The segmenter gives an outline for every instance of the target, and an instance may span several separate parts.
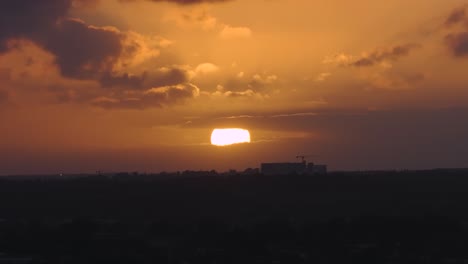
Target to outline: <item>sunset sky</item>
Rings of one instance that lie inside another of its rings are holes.
[[[354,0],[288,0],[6,0],[0,2],[0,174],[45,173],[69,173],[103,171],[145,171],[149,172],[209,169],[223,170],[259,167],[261,162],[296,161],[296,155],[314,155],[308,160],[327,164],[331,170],[468,167],[468,0]],[[223,147],[210,145],[211,131],[216,128],[241,128],[250,130],[252,143]]]

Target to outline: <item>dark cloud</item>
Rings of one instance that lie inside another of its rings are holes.
[[[112,71],[112,67],[122,54],[123,50],[123,46],[122,41],[124,37],[121,33],[117,31],[90,26],[79,20],[67,19],[59,22],[51,31],[44,35],[37,41],[45,47],[45,48],[56,56],[56,61],[60,69],[63,76],[78,79],[96,79],[101,72],[107,73]]]
[[[30,38],[33,36],[42,34],[46,30],[52,28],[57,20],[65,15],[73,2],[70,0],[43,0],[39,1],[35,0],[7,0],[0,3],[0,52],[5,52],[7,49],[7,41],[11,38]]]
[[[148,75],[145,81],[145,86],[152,88],[156,87],[167,86],[175,85],[188,82],[189,76],[186,70],[174,67],[175,68],[163,68],[158,71]]]
[[[416,48],[420,47],[420,45],[411,43],[410,44],[400,45],[387,49],[374,51],[368,55],[361,57],[354,61],[350,63],[350,66],[361,67],[366,67],[375,65],[384,61],[395,61],[403,57],[408,56],[410,52]]]
[[[445,38],[445,42],[447,46],[450,50],[453,55],[457,57],[467,56],[468,54],[468,31],[466,32],[456,33],[452,34],[448,34]]]
[[[97,97],[102,96],[104,90],[100,89],[95,89],[95,86],[92,84],[82,84],[78,85],[74,84],[70,84],[64,83],[66,84],[53,84],[46,87],[46,91],[51,93],[55,97],[53,102],[58,104],[71,103],[87,103]]]
[[[144,89],[168,86],[186,83],[189,81],[189,77],[188,72],[184,69],[173,67],[171,68],[163,68],[156,71],[150,73],[146,72],[140,75],[131,75],[127,73],[122,74],[118,75],[112,74],[108,72],[104,73],[101,77],[100,82],[103,87],[116,87],[134,89]]]
[[[137,76],[124,72],[114,72],[115,65],[122,59],[133,56],[139,52],[140,47],[138,42],[126,41],[128,36],[116,29],[108,27],[99,27],[88,25],[81,20],[65,18],[68,10],[76,0],[45,0],[41,1],[33,0],[19,0],[4,2],[0,12],[0,51],[6,51],[9,39],[24,38],[29,39],[53,54],[62,75],[68,78],[86,80],[97,80],[105,87],[142,88],[148,88],[178,84],[186,82],[188,78],[185,70],[179,69],[169,69],[165,71],[159,71],[152,73],[147,73]],[[79,2],[87,3],[93,0],[80,0]]]
[[[453,11],[452,12],[446,20],[445,22],[445,26],[450,26],[461,23],[466,23],[467,17],[466,6],[460,8],[458,8]]]
[[[84,4],[94,3],[98,0],[21,0],[5,0],[0,2],[0,52],[5,52],[8,48],[7,41],[12,38],[34,38],[53,28],[58,20],[65,17],[69,9],[73,6]]]
[[[6,52],[9,48],[9,40],[16,39],[28,39],[52,53],[63,76],[76,79],[97,79],[99,74],[111,71],[114,64],[124,52],[123,41],[124,35],[118,31],[107,28],[101,28],[88,25],[79,20],[65,18],[67,13],[74,3],[88,3],[93,0],[16,0],[14,1],[3,1],[0,5],[0,52]]]
[[[445,22],[445,27],[450,28],[455,25],[462,25],[463,29],[457,32],[453,32],[446,35],[444,41],[447,47],[453,56],[458,57],[463,57],[468,55],[468,25],[467,6],[463,6],[463,7],[455,9],[448,17]]]
[[[103,74],[102,73],[100,80],[101,85],[104,87],[114,87],[135,88],[142,88],[144,83],[144,81],[146,78],[146,73],[143,74],[138,76],[132,75],[126,73],[118,75],[114,75],[108,72],[107,72]]]
[[[176,85],[151,89],[150,90],[129,95],[127,94],[121,96],[111,97],[105,97],[97,99],[93,102],[93,105],[99,107],[109,109],[136,109],[138,110],[150,108],[158,108],[183,102],[185,100],[199,96],[199,88],[191,84],[180,84]]]
[[[12,46],[12,40],[25,39],[31,41],[53,55],[61,75],[69,79],[97,81],[104,88],[117,88],[117,94],[123,94],[125,90],[138,93],[130,96],[117,97],[113,94],[109,100],[95,101],[95,105],[107,108],[136,108],[159,107],[181,101],[185,98],[193,97],[195,92],[194,86],[188,85],[189,75],[187,70],[175,67],[165,67],[155,71],[148,71],[141,74],[130,74],[126,69],[136,55],[141,56],[140,50],[148,49],[144,37],[134,32],[122,32],[112,27],[99,27],[90,25],[80,20],[67,17],[68,12],[71,8],[79,6],[90,6],[99,0],[14,0],[1,2],[0,7],[0,54],[17,47]],[[63,92],[56,91],[60,101],[72,100],[79,91],[74,90],[72,97],[67,89]],[[104,98],[109,92],[103,89],[100,96],[96,94],[95,98]],[[188,4],[204,1],[170,1],[182,4]],[[152,88],[165,87],[155,93]],[[154,49],[159,48],[152,43],[150,47]]]

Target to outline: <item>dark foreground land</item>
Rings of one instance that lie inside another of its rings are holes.
[[[129,177],[108,179],[97,176],[73,179],[33,179],[23,181],[0,179],[0,263],[204,263],[409,263],[468,263],[468,170],[435,170],[415,172],[334,173],[324,176],[291,176],[285,177],[245,176],[220,177],[210,176],[167,178]]]

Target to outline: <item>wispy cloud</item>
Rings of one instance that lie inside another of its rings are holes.
[[[219,34],[220,37],[224,39],[228,39],[243,38],[247,38],[252,36],[252,31],[250,28],[246,27],[234,27],[227,25],[225,25]]]
[[[335,64],[340,66],[351,67],[368,67],[376,65],[385,62],[390,61],[396,61],[403,57],[407,56],[415,49],[421,47],[421,45],[413,43],[407,43],[409,44],[397,45],[392,47],[386,48],[382,48],[374,50],[370,52],[366,52],[359,56],[344,54],[339,54],[332,56],[326,57],[323,61],[323,63],[328,64]]]

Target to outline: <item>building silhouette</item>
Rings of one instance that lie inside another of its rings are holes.
[[[304,160],[301,162],[273,163],[261,163],[261,173],[265,175],[319,175],[323,175],[327,174],[327,165],[317,165],[311,162],[307,164],[308,163]]]

